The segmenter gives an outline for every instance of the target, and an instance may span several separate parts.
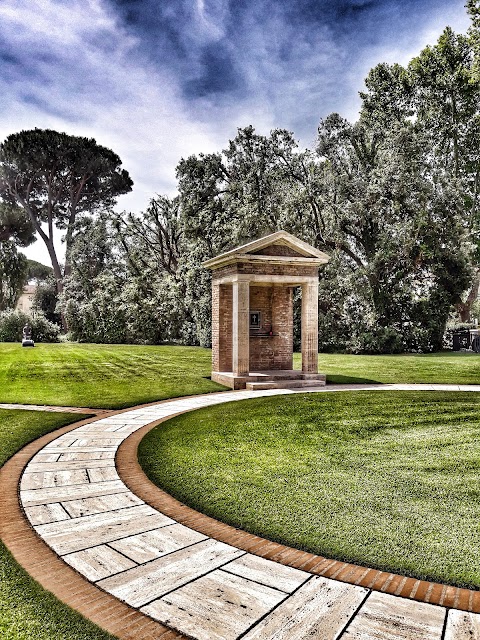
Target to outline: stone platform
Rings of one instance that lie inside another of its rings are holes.
[[[232,372],[212,372],[211,379],[216,382],[235,390],[245,389],[250,390],[287,389],[311,388],[324,387],[326,383],[326,375],[319,373],[308,373],[298,370],[267,370],[265,371],[252,371],[245,375],[237,375]]]

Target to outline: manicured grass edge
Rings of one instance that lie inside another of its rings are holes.
[[[190,409],[152,422],[133,433],[121,443],[116,456],[117,470],[124,484],[146,503],[180,523],[214,539],[237,547],[247,552],[272,561],[317,575],[397,596],[418,601],[480,614],[480,591],[416,579],[411,577],[385,572],[367,567],[334,560],[280,544],[236,528],[197,511],[181,502],[153,483],[144,472],[139,462],[138,449],[143,438],[153,429],[178,416],[198,410]]]

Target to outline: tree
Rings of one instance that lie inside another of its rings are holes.
[[[396,331],[400,347],[427,350],[441,348],[442,335],[451,305],[458,301],[468,282],[470,271],[462,222],[463,200],[447,169],[432,162],[432,152],[428,137],[407,121],[401,123],[394,121],[388,130],[363,121],[352,126],[337,116],[330,116],[320,125],[318,150],[331,177],[324,207],[325,215],[329,217],[329,236],[340,240],[342,249],[370,309],[370,319],[366,330],[373,335],[383,333],[390,341]]]
[[[68,135],[50,130],[33,129],[10,135],[0,146],[0,188],[5,197],[21,206],[27,214],[36,231],[45,243],[51,259],[58,293],[62,291],[64,277],[70,273],[72,240],[77,219],[83,214],[95,212],[112,207],[118,196],[131,191],[132,183],[127,171],[120,168],[121,160],[114,152],[100,145],[93,139]],[[54,227],[65,231],[65,263],[62,269],[54,245]]]
[[[112,221],[130,267],[137,276],[142,276],[148,280],[154,273],[165,272],[175,277],[177,273],[179,259],[182,252],[182,241],[184,233],[180,215],[180,203],[178,197],[171,199],[165,196],[158,196],[151,200],[147,209],[143,214],[137,215],[126,213]]]
[[[47,280],[53,277],[53,270],[52,268],[35,260],[29,259],[27,260],[28,266],[28,280],[35,280],[37,284]]]
[[[458,300],[457,309],[463,321],[467,321],[480,284],[480,214],[479,205],[480,179],[480,78],[478,66],[478,2],[469,2],[468,6],[473,20],[470,36],[457,35],[447,26],[435,46],[428,46],[404,68],[399,65],[380,64],[371,71],[366,80],[367,91],[361,94],[363,102],[361,120],[383,130],[413,122],[416,130],[422,134],[430,148],[432,162],[449,177],[453,188],[457,189],[462,199],[462,222],[471,245],[472,279],[469,290],[462,300]]]
[[[13,204],[0,201],[0,311],[15,307],[27,278],[27,260],[23,254],[19,254],[17,248],[27,246],[35,240],[33,228],[24,211],[19,207]]]

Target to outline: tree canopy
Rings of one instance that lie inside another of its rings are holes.
[[[35,241],[33,226],[22,208],[8,202],[0,201],[0,311],[10,308],[14,308],[21,294],[24,285],[27,280],[27,260],[24,255],[18,252],[18,247],[25,247]]]
[[[34,129],[12,134],[0,145],[0,190],[4,197],[22,207],[38,235],[42,238],[49,252],[59,292],[63,289],[63,279],[71,269],[70,252],[75,225],[82,214],[96,212],[114,205],[118,196],[132,190],[132,182],[127,171],[121,168],[121,160],[113,151],[96,143],[95,139],[68,135],[51,130]],[[55,227],[65,231],[65,263],[63,269],[58,259],[53,240]]]

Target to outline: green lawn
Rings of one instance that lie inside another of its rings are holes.
[[[392,383],[433,383],[456,384],[480,384],[480,354],[460,352],[443,352],[432,354],[368,355],[319,354],[319,371],[327,373],[327,382],[332,383],[358,383],[369,382]],[[300,354],[294,354],[294,368],[300,368]]]
[[[255,534],[321,555],[420,578],[480,588],[480,394],[447,392],[361,392],[326,394],[303,394],[231,403],[186,414],[158,426],[143,439],[138,453],[142,466],[155,483],[194,508]]]
[[[192,347],[70,344],[38,344],[32,349],[22,348],[20,344],[0,343],[0,403],[52,404],[62,406],[83,406],[97,408],[119,408],[174,397],[218,391],[225,388],[209,380],[211,369],[211,354],[209,350]]]
[[[112,408],[120,408],[167,398],[217,391],[225,388],[209,380],[211,369],[211,350],[192,347],[168,346],[102,345],[80,344],[39,344],[33,349],[26,349],[17,344],[0,342],[0,402]],[[322,354],[318,357],[320,370],[327,373],[329,382],[427,382],[469,384],[480,383],[480,355],[474,354],[443,353],[430,355],[363,356]],[[295,365],[300,367],[300,356],[295,354]]]
[[[0,637],[5,640],[108,640],[114,637],[103,631],[63,604],[31,578],[17,563],[4,545],[0,541]],[[81,419],[86,416],[61,413],[50,413],[27,411],[14,411],[0,410],[0,466],[19,449],[29,442],[52,430]]]

